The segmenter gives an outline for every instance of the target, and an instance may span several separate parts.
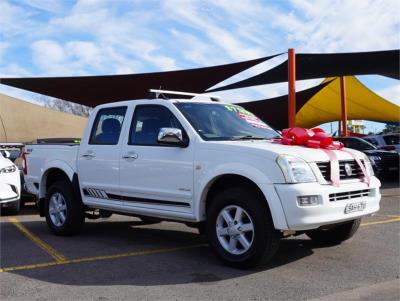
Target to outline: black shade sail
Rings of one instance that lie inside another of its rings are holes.
[[[288,95],[286,95],[273,98],[260,100],[248,102],[238,103],[238,104],[259,117],[265,122],[271,126],[276,129],[282,129],[288,127]],[[332,81],[328,81],[319,85],[296,93],[296,112],[298,112],[306,103],[311,98],[328,84]]]
[[[296,54],[296,79],[301,80],[317,78],[352,75],[362,75],[373,74],[380,75],[396,79],[400,79],[400,50],[389,50],[383,51],[351,53],[315,54]],[[288,74],[287,61],[286,61],[272,69],[257,75],[241,81],[213,89],[208,90],[207,92],[213,92],[274,83],[285,82],[288,80]]]
[[[15,78],[1,78],[0,83],[22,89],[77,103],[88,106],[94,106],[109,102],[146,98],[149,94],[149,89],[156,89],[175,90],[189,92],[200,93],[222,81],[253,66],[254,66],[280,54],[275,55],[252,60],[229,64],[202,68],[162,72],[124,75],[90,76],[70,77]]]

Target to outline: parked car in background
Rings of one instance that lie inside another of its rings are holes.
[[[22,207],[26,201],[34,201],[35,197],[34,195],[28,192],[25,188],[25,184],[23,171],[24,165],[23,167],[24,162],[23,157],[23,151],[22,151],[24,144],[20,143],[1,143],[0,145],[0,149],[4,151],[5,151],[6,149],[9,154],[8,159],[12,161],[17,167],[19,169],[21,185],[20,203],[20,207]]]
[[[400,154],[400,134],[398,133],[392,133],[390,134],[376,135],[372,135],[364,137],[362,138],[374,145],[378,148],[384,150],[391,151],[395,151]]]
[[[392,178],[398,176],[399,170],[399,159],[400,155],[396,152],[381,150],[367,141],[363,139],[355,137],[341,137],[334,139],[343,143],[345,147],[355,149],[359,151],[363,152],[367,155],[371,162],[375,173],[378,178]]]
[[[8,157],[10,157],[10,152],[6,150],[0,150],[0,205],[3,210],[3,208],[10,214],[17,214],[20,209],[20,203],[21,189],[20,176],[19,171],[17,167]]]

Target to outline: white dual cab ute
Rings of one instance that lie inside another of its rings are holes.
[[[26,183],[28,190],[38,196],[40,212],[53,232],[58,235],[78,234],[91,211],[102,217],[115,213],[134,216],[147,220],[172,220],[198,227],[201,233],[207,234],[212,249],[227,264],[238,267],[250,267],[267,261],[276,253],[281,237],[306,233],[311,239],[322,243],[339,243],[351,237],[359,227],[361,218],[379,211],[380,182],[373,174],[368,158],[360,152],[355,152],[365,165],[370,181],[368,186],[363,180],[364,175],[352,156],[342,151],[335,151],[340,167],[340,187],[335,187],[330,181],[329,158],[325,151],[299,146],[283,145],[273,140],[280,135],[254,115],[239,106],[194,96],[191,100],[175,99],[146,99],[105,104],[94,108],[80,144],[26,145]]]

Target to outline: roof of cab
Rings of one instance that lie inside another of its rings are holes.
[[[204,103],[223,104],[227,104],[229,103],[211,101],[210,99],[203,99],[195,97],[191,99],[174,99],[152,98],[146,99],[128,100],[124,101],[114,102],[103,104],[95,107],[99,109],[120,106],[127,106],[131,104],[141,102],[139,103],[145,102],[151,104],[153,101],[155,104],[159,104],[163,102],[176,103]]]

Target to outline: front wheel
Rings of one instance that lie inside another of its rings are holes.
[[[362,219],[357,219],[355,220],[326,229],[318,229],[305,232],[312,240],[318,243],[329,244],[339,244],[344,241],[349,239],[355,234],[359,227]]]
[[[46,221],[53,233],[57,235],[71,235],[78,234],[83,226],[85,217],[82,203],[76,199],[71,186],[69,182],[60,181],[53,184],[48,190],[46,197],[45,209]]]
[[[210,201],[210,205],[207,209],[207,233],[211,246],[220,259],[228,265],[240,268],[248,268],[264,264],[273,257],[279,247],[280,237],[279,232],[274,229],[270,212],[265,199],[261,194],[250,188],[239,188],[229,188],[219,193]]]

